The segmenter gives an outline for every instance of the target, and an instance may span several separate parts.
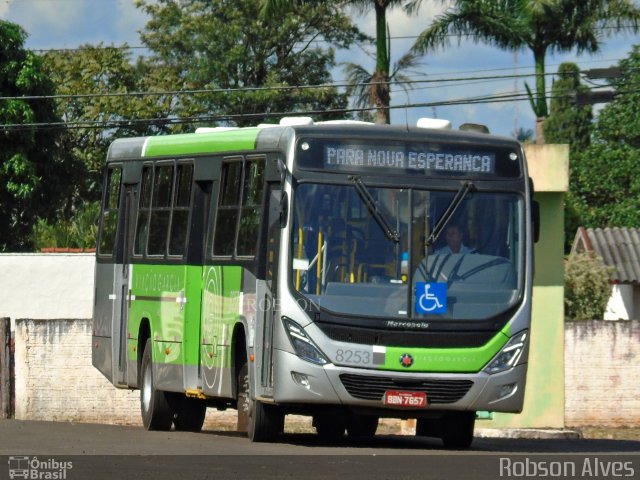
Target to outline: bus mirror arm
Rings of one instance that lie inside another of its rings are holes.
[[[532,228],[533,226],[533,238],[535,244],[539,241],[540,233],[540,209],[539,202],[535,201],[531,201]]]
[[[279,171],[280,177],[280,181],[281,189],[284,190],[284,187],[286,175],[286,166],[282,158],[278,158],[277,163],[278,173]]]
[[[286,191],[282,191],[280,200],[279,213],[279,224],[280,228],[284,228],[287,224],[288,212],[288,196]]]

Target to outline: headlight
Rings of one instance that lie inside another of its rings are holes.
[[[528,331],[523,331],[512,337],[504,346],[501,350],[494,358],[485,369],[486,373],[493,374],[498,373],[509,369],[516,365],[524,350],[528,339]]]
[[[282,317],[282,320],[289,339],[297,355],[304,360],[320,365],[324,365],[330,362],[315,344],[307,335],[303,329],[297,323],[286,317]]]

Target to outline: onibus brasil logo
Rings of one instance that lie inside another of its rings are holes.
[[[12,480],[18,478],[40,480],[63,480],[67,479],[67,471],[73,468],[72,462],[68,461],[60,461],[49,458],[42,460],[37,457],[21,456],[10,456],[8,462],[9,472],[9,476]]]

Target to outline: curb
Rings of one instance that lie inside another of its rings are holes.
[[[497,438],[520,439],[583,439],[582,433],[576,430],[558,429],[508,429],[486,428],[475,429],[474,436],[478,438]]]

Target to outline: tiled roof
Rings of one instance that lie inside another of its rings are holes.
[[[597,256],[601,257],[606,265],[615,267],[614,279],[621,283],[629,283],[640,284],[640,228],[589,228],[579,227],[572,248],[571,253],[590,251],[595,252]]]

